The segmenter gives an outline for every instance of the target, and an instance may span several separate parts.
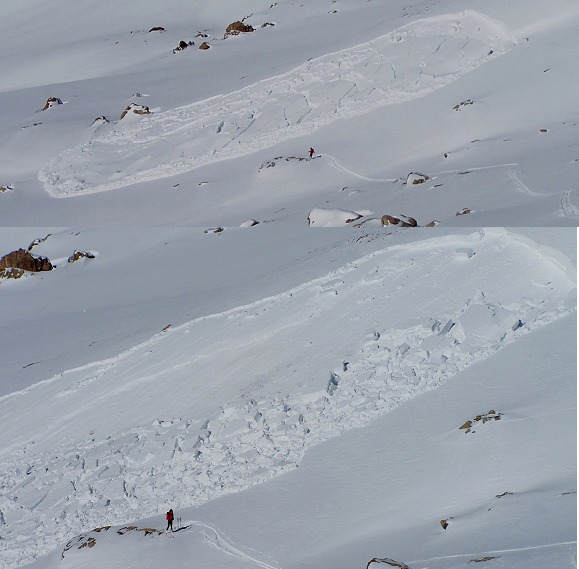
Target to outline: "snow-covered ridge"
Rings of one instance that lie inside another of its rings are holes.
[[[132,509],[142,515],[158,513],[159,504],[196,505],[223,494],[247,488],[297,466],[307,449],[346,430],[361,427],[408,400],[434,387],[521,336],[573,311],[575,282],[568,267],[525,239],[507,235],[503,230],[490,230],[463,237],[434,238],[377,251],[322,277],[258,302],[199,319],[160,334],[114,358],[70,371],[0,401],[0,425],[5,443],[0,470],[0,513],[11,522],[2,526],[1,552],[6,566],[18,566],[84,530],[104,524],[130,521]],[[215,392],[220,392],[221,408],[214,408]],[[20,424],[30,426],[23,434]]]
[[[514,35],[501,23],[473,10],[416,20],[372,41],[309,61],[289,73],[268,79],[234,92],[149,116],[135,123],[100,127],[90,141],[60,153],[37,174],[52,197],[67,197],[116,189],[133,184],[187,172],[211,162],[238,157],[314,131],[334,121],[367,113],[385,105],[399,103],[424,96],[511,49],[517,43]]]

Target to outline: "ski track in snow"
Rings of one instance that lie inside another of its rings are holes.
[[[258,559],[253,555],[246,552],[248,548],[244,546],[243,549],[229,540],[219,531],[213,526],[204,522],[198,521],[186,522],[186,527],[193,525],[201,527],[203,529],[206,540],[214,547],[227,554],[245,561],[248,561],[264,569],[280,569],[279,564],[271,565],[262,560]],[[258,553],[252,551],[253,554]]]
[[[516,43],[514,36],[503,24],[473,10],[416,20],[388,34],[366,43],[312,60],[283,75],[267,79],[237,91],[163,112],[158,112],[126,125],[122,123],[98,129],[93,139],[60,153],[37,174],[52,197],[69,197],[121,188],[132,184],[154,180],[186,172],[215,161],[234,158],[267,148],[285,140],[309,134],[334,121],[364,114],[383,106],[407,101],[424,96],[511,49]]]
[[[579,209],[573,204],[571,200],[571,196],[573,192],[573,189],[568,189],[563,195],[561,199],[561,208],[563,216],[570,218],[575,218],[579,217]]]
[[[38,408],[32,424],[41,425],[33,440],[25,439],[11,420],[0,424],[5,438],[15,444],[3,447],[0,465],[0,518],[8,521],[0,527],[0,554],[4,568],[19,566],[91,527],[128,522],[135,511],[141,517],[158,514],[159,503],[179,508],[197,505],[224,494],[245,489],[298,466],[307,449],[351,429],[368,425],[372,420],[441,383],[523,335],[575,311],[566,296],[575,288],[575,278],[559,261],[521,236],[505,239],[505,230],[485,230],[461,237],[435,238],[374,252],[327,275],[270,298],[193,321],[160,334],[118,356],[65,372],[19,393],[0,399],[0,417],[15,407],[22,410],[18,420],[26,421],[27,396],[46,399],[46,418]],[[245,381],[220,408],[203,417],[190,414],[191,405],[204,397],[200,386],[210,390],[214,379],[185,390],[191,377],[211,377],[216,365],[231,375],[218,378],[221,390],[241,376]],[[134,402],[143,386],[156,405],[141,413]],[[87,436],[92,424],[91,412],[108,425],[103,435]],[[310,367],[313,354],[328,354],[327,373]],[[425,300],[423,286],[414,298],[412,284],[432,280],[432,295]],[[153,420],[151,409],[172,409],[175,417]],[[216,545],[238,556],[241,551],[217,536]],[[131,420],[143,422],[127,424],[118,410],[129,409]],[[402,290],[407,300],[402,310],[396,297]],[[284,346],[278,359],[273,346]],[[106,417],[96,409],[111,408]],[[342,311],[349,317],[339,321]]]

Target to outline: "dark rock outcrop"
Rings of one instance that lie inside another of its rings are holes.
[[[233,35],[238,35],[241,33],[253,32],[254,28],[250,25],[246,25],[241,21],[237,21],[228,25],[225,32],[225,37]]]
[[[62,105],[63,103],[61,99],[56,97],[49,97],[46,102],[42,110],[46,110],[53,107],[54,106],[58,105]]]
[[[54,268],[50,261],[45,257],[35,257],[29,252],[23,249],[19,249],[6,255],[0,259],[0,269],[7,269],[11,268],[15,269],[19,269],[30,272],[50,271]]]
[[[68,259],[68,263],[73,263],[83,258],[91,259],[95,259],[95,255],[90,252],[80,251],[76,251],[75,249],[75,251]]]
[[[412,185],[416,185],[424,183],[425,181],[429,179],[428,175],[417,172],[413,172],[409,173],[406,180],[406,184],[407,186]]]
[[[131,103],[131,104],[127,106],[121,114],[120,117],[121,121],[128,113],[133,113],[139,115],[143,115],[150,114],[149,107],[141,105],[135,103]]]

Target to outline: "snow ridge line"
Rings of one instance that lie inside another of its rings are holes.
[[[270,147],[282,141],[308,134],[336,120],[365,114],[381,106],[403,102],[424,96],[511,49],[518,42],[503,24],[473,10],[417,20],[372,41],[314,59],[285,74],[260,81],[237,91],[146,117],[135,124],[99,128],[93,139],[63,152],[47,164],[37,176],[52,197],[69,197],[121,188],[132,184],[154,180],[190,171],[209,163],[234,158]],[[393,77],[389,71],[393,65],[397,70]],[[154,164],[143,170],[144,162]],[[418,63],[409,69],[409,60]]]
[[[549,278],[551,287],[538,287],[538,296],[501,302],[481,293],[456,306],[452,311],[368,334],[354,353],[331,370],[323,381],[324,388],[315,392],[292,392],[271,398],[259,397],[259,390],[235,401],[204,419],[178,418],[135,427],[106,440],[90,439],[66,443],[37,454],[31,447],[3,460],[0,470],[0,511],[18,513],[17,521],[1,528],[0,550],[8,565],[19,565],[54,547],[55,537],[65,542],[81,528],[125,521],[133,506],[142,515],[156,515],[159,502],[173,503],[177,507],[196,505],[226,493],[243,490],[297,466],[308,448],[350,429],[365,426],[375,418],[447,380],[460,371],[489,356],[518,337],[573,312],[561,302],[566,290],[574,285],[564,268],[535,247],[535,271]],[[462,239],[445,239],[446,248],[441,248],[441,239],[424,240],[418,247],[397,246],[401,268],[412,267],[413,257],[437,251],[446,258],[456,246],[462,263],[478,254],[493,256],[504,243],[504,231],[479,232]],[[358,292],[385,281],[389,284],[398,268],[374,253],[364,257],[366,276],[360,281],[358,272],[351,275],[352,283],[344,283],[347,272],[316,280],[314,300],[335,298],[331,292],[353,286]],[[529,240],[522,238],[511,254],[521,254]],[[360,261],[348,265],[349,271],[364,264]],[[374,299],[360,298],[361,305]]]

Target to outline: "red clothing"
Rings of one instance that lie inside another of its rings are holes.
[[[172,511],[168,511],[166,515],[166,520],[169,521],[173,521],[174,517],[173,513]]]

